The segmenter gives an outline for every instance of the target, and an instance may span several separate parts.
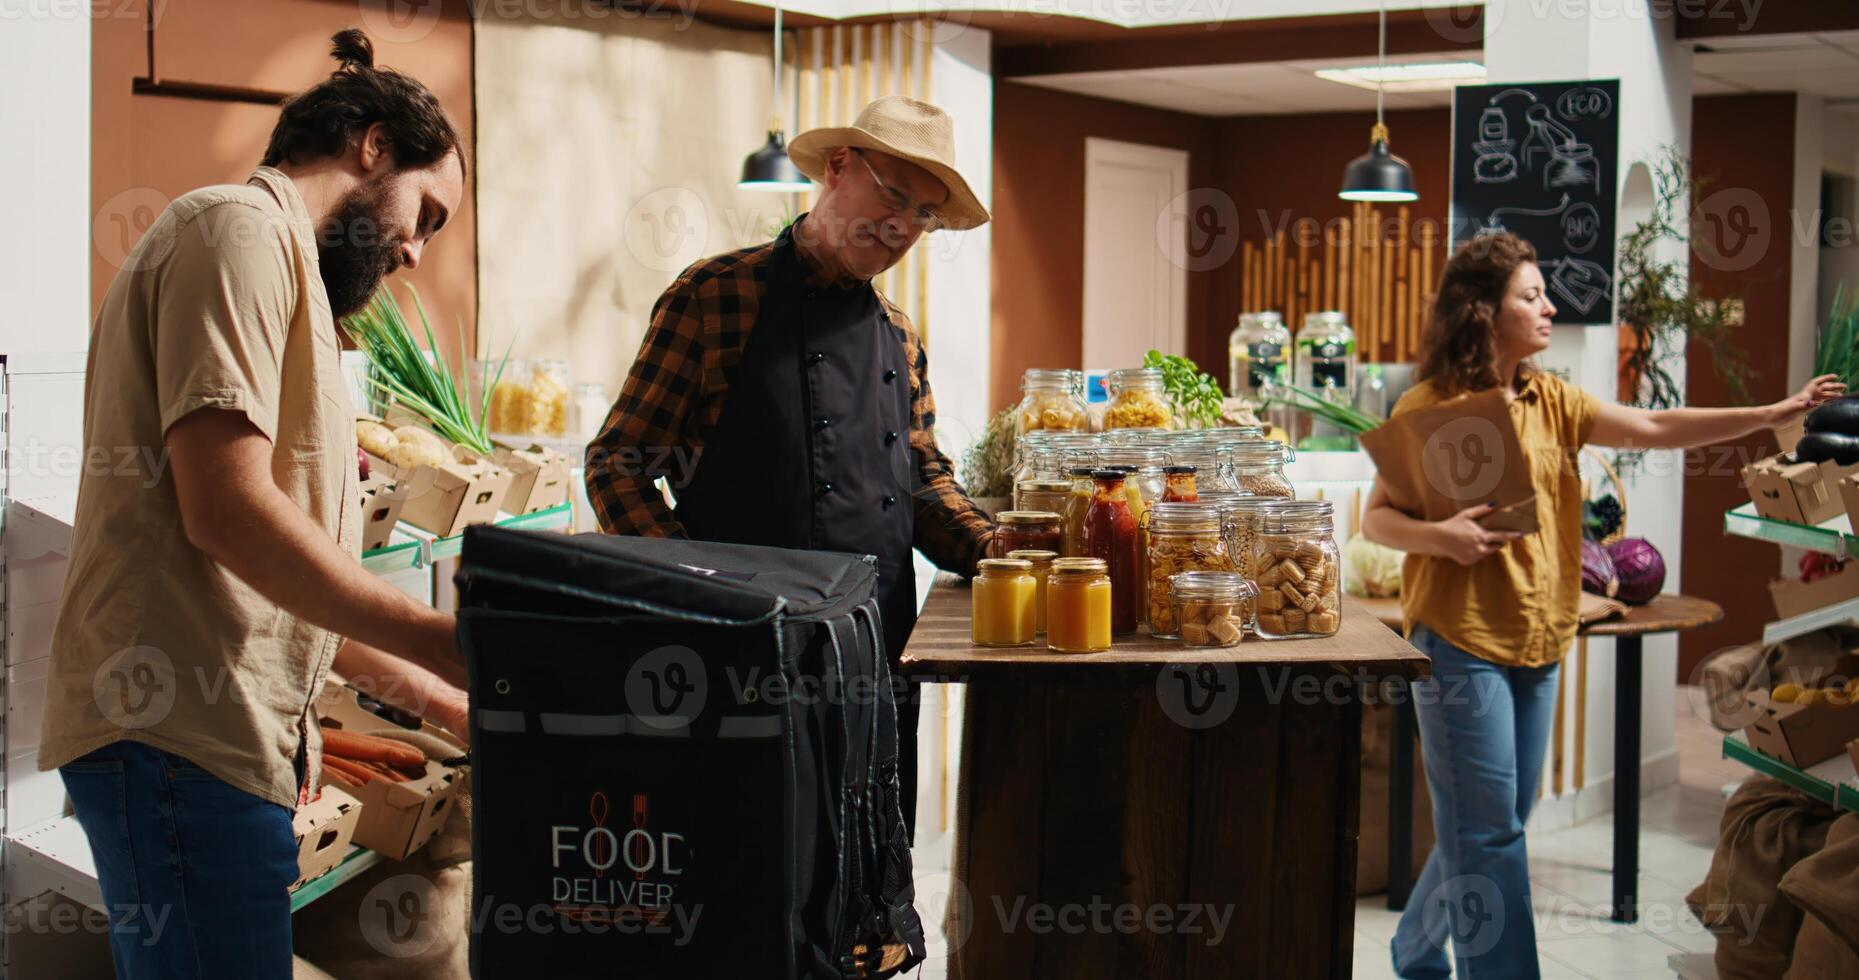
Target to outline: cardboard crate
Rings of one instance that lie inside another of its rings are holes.
[[[568,499],[571,462],[568,456],[557,450],[538,445],[524,449],[498,444],[495,456],[497,463],[512,474],[512,481],[503,509],[513,515],[529,514],[565,503]]]
[[[1859,739],[1855,739],[1847,744],[1847,753],[1855,768],[1855,773],[1859,775]]]
[[[1841,467],[1831,462],[1813,463],[1787,463],[1779,456],[1771,456],[1743,468],[1741,475],[1759,515],[1771,519],[1815,526],[1839,513],[1845,505],[1839,485],[1842,478],[1859,471],[1859,465]]]
[[[361,551],[367,552],[387,545],[405,503],[405,497],[398,492],[396,482],[384,476],[373,475],[361,485],[360,503],[361,507]]]
[[[357,788],[342,787],[361,803],[361,816],[353,837],[355,843],[397,860],[406,858],[424,847],[449,822],[462,783],[458,771],[429,760],[424,776],[404,782],[374,781]]]
[[[1769,589],[1778,617],[1785,619],[1816,610],[1832,604],[1859,597],[1859,565],[1850,563],[1839,571],[1811,582],[1803,582],[1798,578],[1776,579],[1770,583]]]
[[[1746,704],[1757,719],[1744,730],[1751,747],[1799,768],[1810,767],[1840,754],[1849,742],[1859,737],[1859,706],[1836,706],[1820,703],[1805,705],[1774,702],[1766,690],[1746,693]]]
[[[468,525],[494,522],[511,486],[512,474],[487,458],[460,449],[456,451],[460,459],[440,467],[420,466],[397,473],[398,488],[405,498],[399,519],[442,538],[457,535]]]
[[[361,816],[362,804],[341,786],[325,785],[316,799],[298,808],[293,816],[293,833],[299,848],[300,878],[291,887],[295,888],[330,871],[347,857]]]

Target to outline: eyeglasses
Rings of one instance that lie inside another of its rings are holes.
[[[878,189],[880,202],[894,215],[905,218],[915,227],[926,233],[935,231],[943,226],[941,217],[929,205],[914,205],[904,193],[886,184],[866,158],[862,149],[853,148],[852,153],[859,158]]]

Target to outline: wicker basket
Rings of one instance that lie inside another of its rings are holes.
[[[1598,541],[1601,545],[1608,546],[1626,537],[1628,516],[1626,491],[1617,470],[1604,455],[1592,447],[1584,446],[1580,451],[1597,465],[1601,472],[1613,486],[1613,494],[1620,505],[1621,511],[1620,525],[1613,533]],[[1586,501],[1594,498],[1593,488],[1585,478],[1583,484],[1583,500]]]

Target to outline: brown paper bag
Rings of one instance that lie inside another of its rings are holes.
[[[1394,418],[1359,437],[1359,443],[1373,458],[1381,483],[1396,508],[1421,520],[1442,521],[1467,508],[1495,501],[1498,509],[1481,522],[1489,529],[1534,533],[1538,528],[1534,490],[1528,461],[1521,448],[1503,390],[1493,389],[1476,394],[1466,395]]]

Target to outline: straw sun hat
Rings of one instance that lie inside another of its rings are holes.
[[[945,227],[955,230],[973,228],[990,221],[990,215],[955,168],[953,122],[947,112],[933,105],[906,96],[884,96],[866,105],[850,127],[813,128],[796,136],[788,145],[789,158],[807,177],[822,183],[826,159],[831,150],[840,146],[875,150],[915,164],[938,178],[949,191],[948,201],[937,209]]]

